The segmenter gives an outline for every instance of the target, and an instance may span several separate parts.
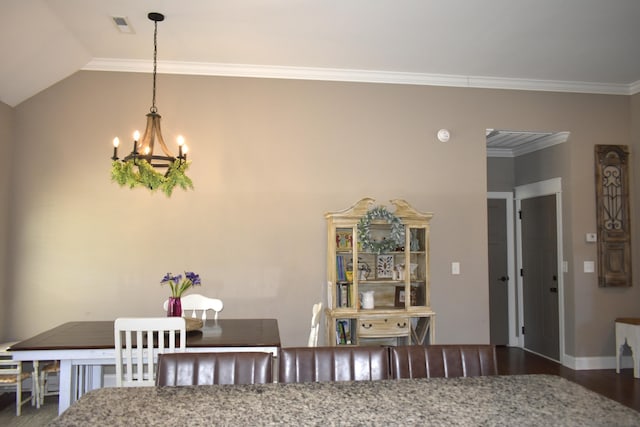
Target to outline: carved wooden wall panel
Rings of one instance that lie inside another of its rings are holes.
[[[632,286],[631,251],[631,243],[629,194],[628,147],[624,145],[595,145],[595,154],[596,197],[597,219],[598,251],[598,284],[602,287]]]

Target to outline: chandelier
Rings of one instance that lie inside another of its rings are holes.
[[[163,14],[153,12],[148,14],[149,19],[154,22],[153,86],[152,105],[148,114],[145,130],[141,140],[138,130],[133,133],[133,150],[121,162],[118,157],[119,137],[114,138],[113,143],[112,170],[112,180],[122,186],[128,186],[132,188],[139,186],[145,187],[152,191],[160,190],[168,196],[171,196],[174,187],[178,186],[185,190],[193,187],[192,181],[185,174],[190,162],[187,162],[188,147],[184,143],[184,139],[181,135],[177,137],[178,151],[178,157],[173,155],[165,143],[161,133],[160,118],[156,105],[157,42],[157,24],[165,19]],[[156,154],[154,150],[157,143],[162,153]]]

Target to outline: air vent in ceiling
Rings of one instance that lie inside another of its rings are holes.
[[[131,34],[134,33],[132,26],[129,23],[127,18],[125,17],[112,16],[112,20],[113,22],[121,33]]]

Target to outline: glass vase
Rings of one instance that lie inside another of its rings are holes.
[[[169,297],[167,312],[167,317],[179,317],[182,315],[181,298],[179,297]]]

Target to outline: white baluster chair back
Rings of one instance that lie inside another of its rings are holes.
[[[223,310],[224,305],[222,300],[208,297],[198,294],[189,294],[181,298],[182,314],[183,317],[188,317],[197,318],[199,313],[199,316],[204,322],[207,318],[207,310],[214,310],[214,315],[213,319],[217,320],[219,312]],[[168,300],[166,300],[163,305],[165,312],[168,308]]]
[[[181,317],[161,317],[159,318],[119,318],[114,321],[115,354],[116,358],[116,387],[155,386],[155,363],[159,353],[171,353],[177,351],[186,351],[186,330],[185,319]],[[179,333],[179,342],[175,339]]]
[[[308,347],[316,347],[318,343],[319,326],[322,309],[322,302],[313,305],[312,311],[311,326],[308,342]]]

